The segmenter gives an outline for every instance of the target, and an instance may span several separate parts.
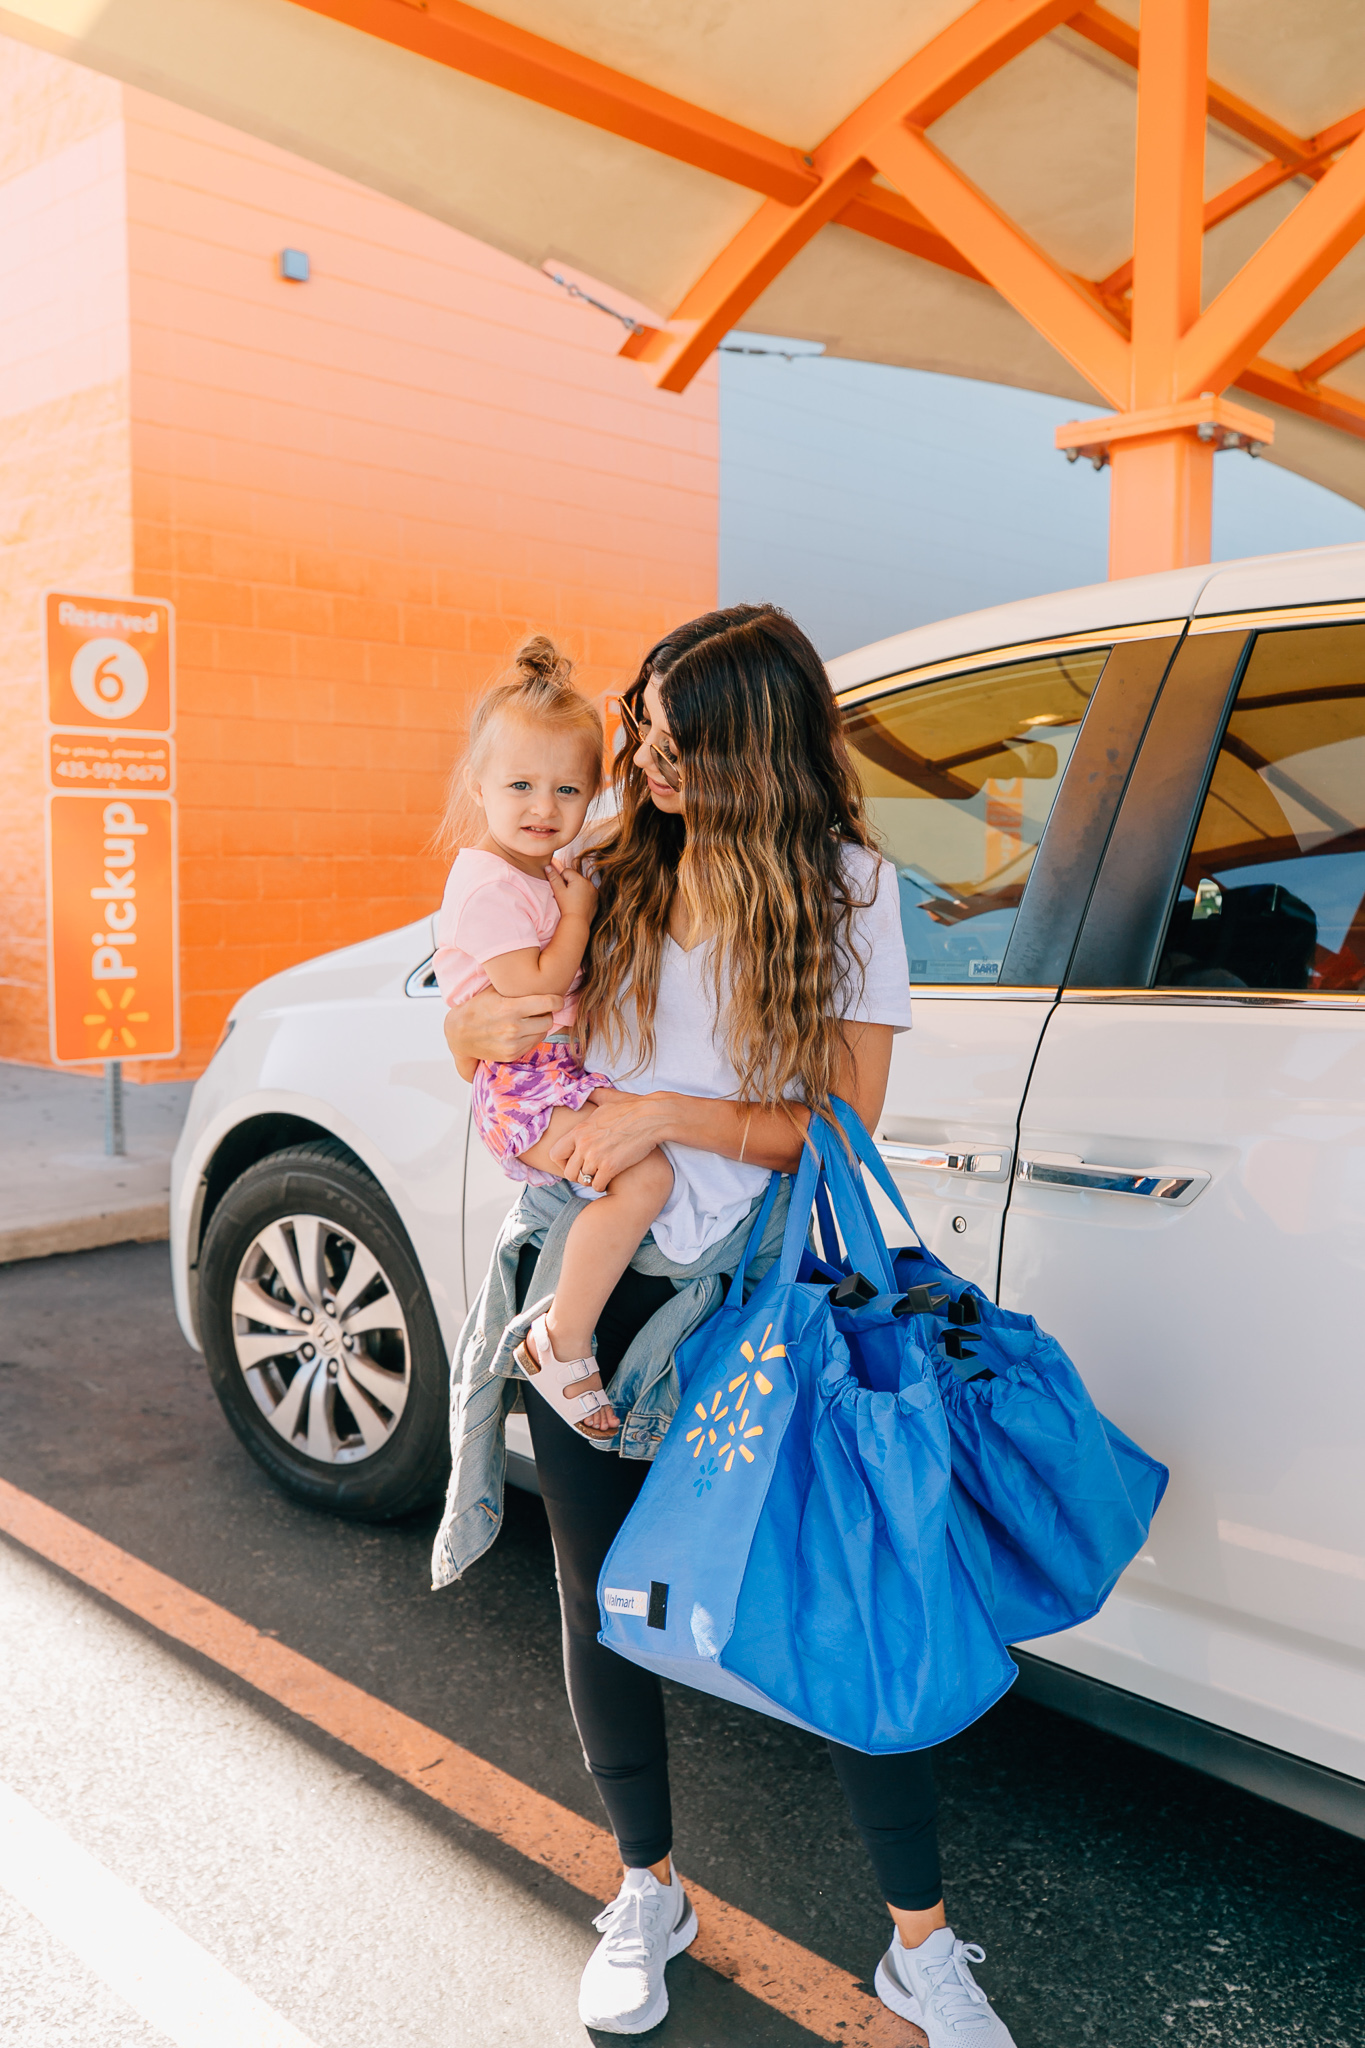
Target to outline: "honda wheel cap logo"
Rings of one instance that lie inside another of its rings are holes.
[[[138,710],[147,695],[150,680],[143,657],[126,641],[110,637],[89,640],[80,646],[71,660],[70,680],[72,689],[82,707],[100,719],[126,719]]]

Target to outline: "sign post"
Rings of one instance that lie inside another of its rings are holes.
[[[178,895],[174,782],[173,610],[164,602],[135,598],[96,598],[50,593],[47,598],[49,777],[47,855],[51,1052],[56,1064],[104,1061],[113,1098],[122,1078],[111,1062],[172,1057],[179,1051]]]

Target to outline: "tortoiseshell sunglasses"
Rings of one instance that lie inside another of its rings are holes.
[[[675,793],[680,791],[682,777],[680,764],[676,756],[662,746],[648,739],[637,718],[623,697],[619,705],[621,721],[628,737],[635,749],[645,745],[657,764],[661,778]]]

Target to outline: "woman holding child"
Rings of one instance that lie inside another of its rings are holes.
[[[736,606],[681,626],[652,649],[621,706],[629,742],[613,766],[617,811],[586,857],[590,878],[549,856],[578,838],[601,775],[601,730],[549,642],[533,641],[477,714],[462,783],[476,820],[451,873],[436,954],[452,1050],[475,1087],[475,1123],[510,1175],[526,1184],[456,1350],[452,1488],[433,1563],[437,1585],[457,1577],[491,1544],[501,1517],[504,1417],[521,1384],[557,1558],[568,1694],[580,1739],[621,1853],[625,1874],[581,1983],[580,2017],[601,2032],[644,2033],[667,2014],[665,1963],[693,1940],[697,1922],[676,1869],[660,1681],[598,1644],[597,1577],[678,1404],[674,1350],[720,1300],[772,1173],[795,1171],[808,1111],[839,1095],[874,1127],[885,1095],[893,1036],[912,1021],[894,869],[873,848],[829,684],[814,648],[788,617],[769,606]],[[980,1952],[955,1939],[942,1910],[931,1760],[925,1751],[874,1757],[830,1743],[831,1757],[896,1926],[875,1978],[882,2001],[923,2028],[934,2048],[1011,2048],[1010,2035],[970,1976]],[[786,1185],[749,1272],[757,1280],[778,1254],[788,1193]]]

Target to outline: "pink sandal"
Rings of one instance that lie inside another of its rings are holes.
[[[611,1411],[611,1404],[602,1388],[592,1389],[571,1397],[564,1395],[565,1387],[598,1373],[597,1360],[591,1357],[562,1360],[555,1355],[548,1332],[547,1317],[543,1314],[533,1322],[527,1337],[538,1355],[533,1355],[526,1340],[516,1346],[514,1356],[533,1386],[567,1422],[581,1433],[594,1436],[609,1433],[587,1428],[587,1419],[603,1410]]]

